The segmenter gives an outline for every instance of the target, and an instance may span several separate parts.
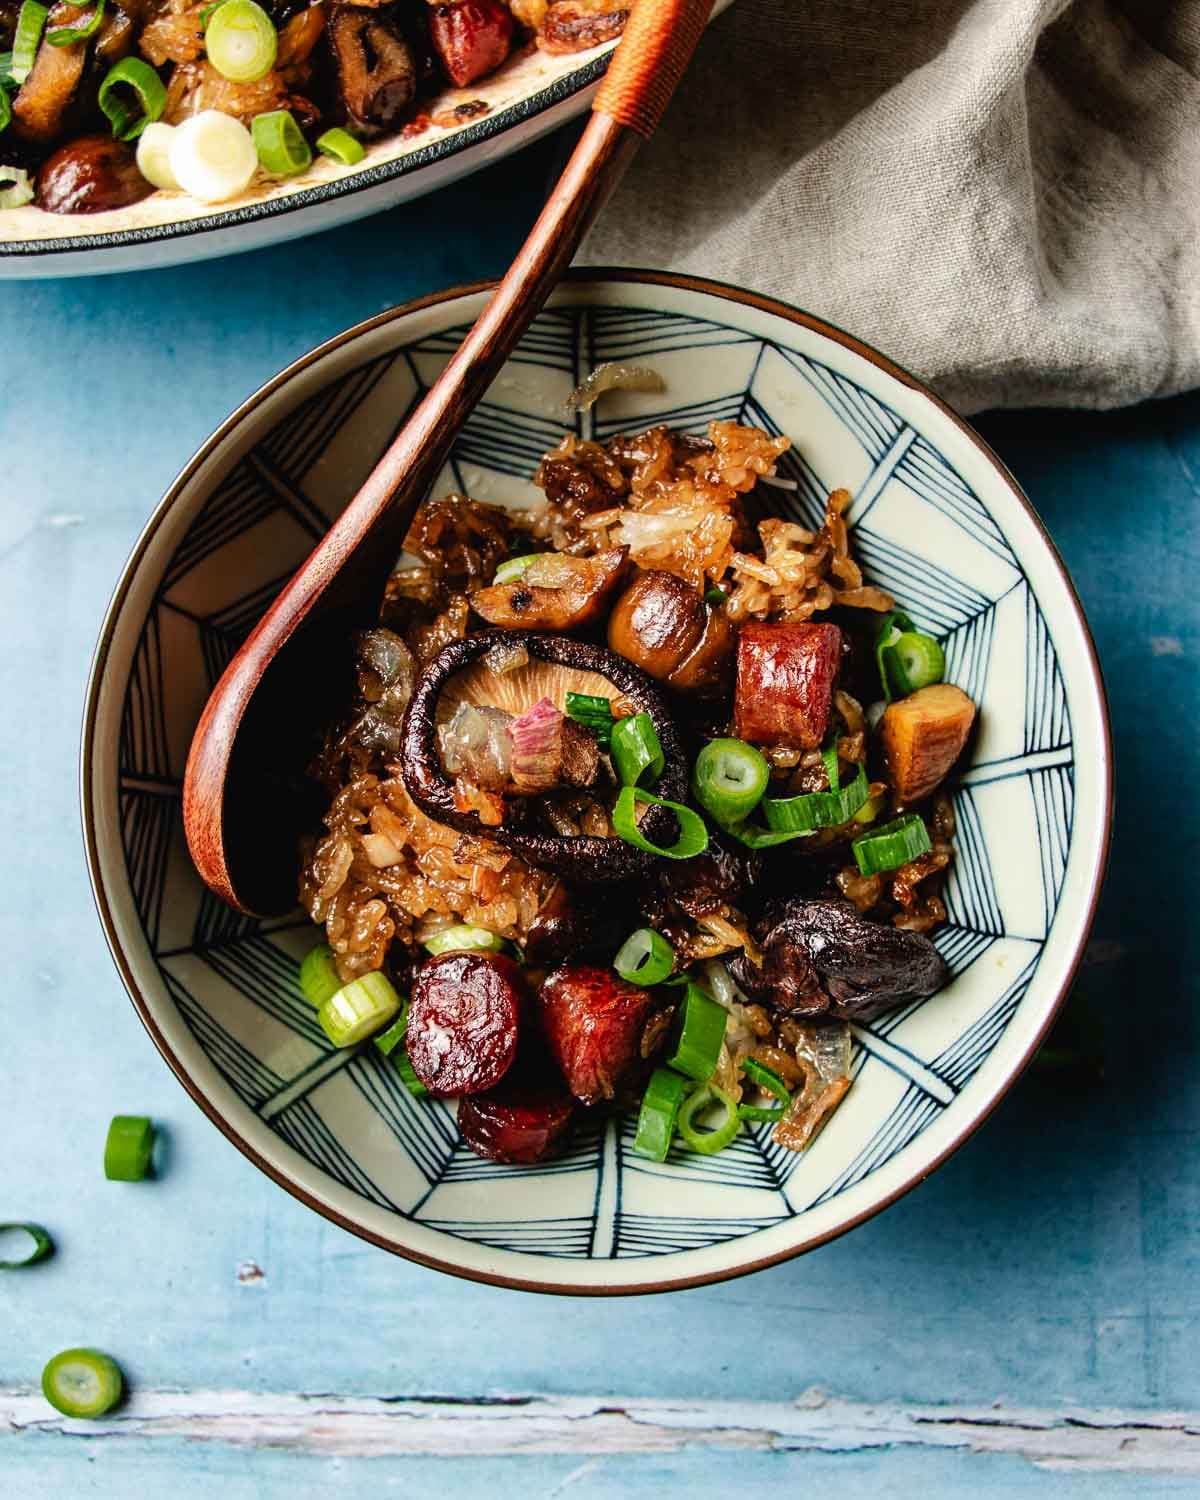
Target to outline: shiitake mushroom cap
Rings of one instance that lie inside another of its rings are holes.
[[[525,825],[484,826],[477,813],[455,807],[453,785],[442,767],[437,741],[439,699],[453,677],[482,659],[494,646],[522,646],[531,660],[600,676],[654,722],[666,765],[653,793],[670,801],[684,802],[687,788],[687,767],[678,732],[662,695],[648,676],[611,651],[567,636],[496,629],[471,635],[446,645],[420,673],[401,728],[400,772],[408,793],[420,809],[437,822],[502,845],[532,865],[555,871],[578,884],[611,883],[645,874],[656,858],[616,837],[558,835]],[[639,826],[651,842],[669,841],[674,819],[667,809],[648,804]]]

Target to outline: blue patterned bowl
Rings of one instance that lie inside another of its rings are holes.
[[[660,1166],[632,1156],[629,1121],[597,1126],[577,1137],[568,1155],[542,1167],[485,1164],[461,1145],[450,1106],[413,1100],[375,1051],[333,1052],[294,985],[295,963],[314,937],[302,918],[257,923],[228,911],[203,889],[186,855],[180,820],[180,776],[193,727],[209,689],[246,632],[364,476],[405,410],[452,352],[486,293],[452,292],[361,324],[297,362],[236,411],[184,470],[152,518],[125,570],[100,638],[83,742],[83,815],[95,897],[114,957],[149,1033],[196,1102],[254,1162],[312,1208],[387,1249],[464,1276],[546,1290],[610,1293],[678,1287],[746,1272],[812,1247],[860,1222],[922,1179],[985,1117],[1039,1043],[1080,959],[1102,877],[1109,821],[1111,755],[1102,685],[1081,609],[1051,544],[1015,484],[978,438],[915,381],[851,338],[789,308],[731,289],[661,275],[626,273],[569,283],[538,320],[463,433],[441,484],[487,500],[522,499],[540,454],[561,436],[563,398],[593,364],[616,359],[650,362],[667,378],[665,395],[621,393],[577,421],[596,436],[658,420],[700,431],[711,418],[742,418],[796,439],[781,469],[799,488],[777,492],[781,511],[815,526],[829,488],[851,488],[855,547],[869,574],[944,639],[949,673],[981,706],[981,732],[957,793],[958,849],[938,943],[955,977],[941,994],[855,1030],[854,1088],[804,1156],[774,1148],[764,1126],[715,1158],[680,1152]]]

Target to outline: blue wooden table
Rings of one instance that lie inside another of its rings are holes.
[[[502,270],[539,201],[556,147],[551,143],[440,195],[349,229],[250,257],[127,278],[4,286],[0,292],[5,351],[0,384],[0,685],[1,949],[7,956],[0,1086],[0,1219],[40,1219],[60,1244],[55,1259],[0,1283],[0,1493],[6,1496],[338,1496],[368,1493],[600,1498],[731,1491],[787,1495],[834,1484],[850,1495],[1195,1495],[1200,1492],[1200,1176],[1195,988],[1197,614],[1200,397],[1115,414],[1009,413],[979,423],[1030,491],[1079,584],[1108,677],[1118,758],[1118,819],[1110,881],[1073,1003],[1102,1022],[1108,1066],[1103,1083],[1027,1075],[984,1129],[926,1185],[842,1241],[748,1280],[647,1301],[564,1302],[453,1281],[389,1257],[325,1223],[258,1174],[191,1105],[145,1037],[105,953],[84,872],[75,791],[78,728],[88,662],[107,596],[147,513],[188,454],[235,404],[296,354],[392,301]],[[135,1392],[120,1414],[91,1428],[57,1420],[36,1391],[45,1358],[78,1342],[112,1351]],[[108,1116],[132,1110],[166,1122],[170,1156],[159,1181],[133,1186],[105,1183],[98,1158]]]

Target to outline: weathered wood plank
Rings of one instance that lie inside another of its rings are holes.
[[[138,1393],[123,1410],[97,1422],[74,1422],[51,1411],[40,1394],[0,1393],[0,1433],[32,1439],[40,1435],[71,1434],[96,1444],[127,1439],[175,1439],[348,1458],[491,1456],[570,1454],[580,1457],[674,1453],[693,1448],[828,1453],[902,1447],[962,1449],[977,1455],[1007,1455],[1062,1472],[1098,1471],[1131,1474],[1200,1474],[1200,1412],[1056,1409],[993,1406],[978,1408],[857,1402],[812,1389],[793,1401],[676,1401],[645,1398],[516,1396],[481,1400],[267,1394],[232,1390]]]

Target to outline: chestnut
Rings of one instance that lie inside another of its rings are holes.
[[[737,630],[722,610],[707,603],[701,594],[680,577],[664,571],[654,570],[642,573],[619,598],[609,617],[608,642],[610,649],[635,664],[653,678],[683,692],[716,697],[728,688]]]
[[[87,213],[123,208],[149,195],[155,189],[138,171],[134,149],[105,135],[90,135],[73,140],[52,154],[42,166],[37,181],[37,205],[47,211],[57,213]]]

